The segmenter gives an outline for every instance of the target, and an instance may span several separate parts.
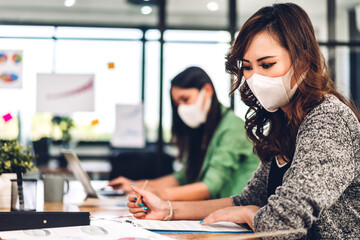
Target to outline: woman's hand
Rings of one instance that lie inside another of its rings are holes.
[[[252,205],[247,205],[249,206],[237,206],[229,207],[217,210],[212,213],[205,218],[203,220],[203,224],[210,224],[215,222],[224,221],[232,222],[237,223],[247,223],[253,230],[253,220],[256,213],[260,208],[260,207]]]
[[[131,189],[137,194],[133,195],[129,195],[128,199],[129,201],[127,205],[129,208],[129,212],[132,213],[135,218],[144,219],[158,220],[162,220],[169,215],[169,204],[165,201],[162,200],[158,197],[152,193],[148,191],[142,190],[134,186],[131,186]],[[136,202],[141,194],[141,199],[138,205]]]
[[[128,193],[132,191],[131,186],[130,188],[131,183],[133,183],[135,182],[125,177],[120,176],[120,177],[117,178],[112,180],[107,184],[112,187],[114,188],[112,189],[121,189]]]

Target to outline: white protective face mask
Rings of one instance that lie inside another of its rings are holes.
[[[283,76],[274,78],[261,75],[255,73],[246,81],[251,90],[262,106],[269,112],[277,112],[278,108],[283,106],[290,102],[291,99],[295,93],[297,88],[298,88],[298,84],[296,82],[292,89],[290,88],[291,83],[291,79],[293,75],[293,71],[292,66],[289,71]]]
[[[192,128],[196,128],[198,127],[206,121],[207,115],[211,105],[211,98],[208,98],[205,103],[203,109],[202,106],[201,107],[205,94],[205,93],[204,89],[202,89],[199,94],[198,98],[196,102],[192,104],[180,104],[178,107],[178,113],[183,122],[188,126]]]

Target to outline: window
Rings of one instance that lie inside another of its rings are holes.
[[[0,31],[2,34],[0,40],[1,49],[14,50],[23,50],[23,81],[22,88],[16,89],[12,89],[0,88],[0,112],[1,116],[9,113],[13,116],[12,120],[5,122],[1,118],[0,125],[0,134],[1,138],[17,138],[20,131],[22,139],[28,139],[30,135],[32,126],[30,120],[35,111],[36,87],[36,74],[39,72],[50,72],[52,68],[52,64],[54,43],[50,38],[54,31],[54,27],[41,27],[29,26],[25,27],[15,26],[0,26]],[[21,132],[18,128],[19,124],[20,120]],[[43,130],[39,130],[35,135],[40,133]]]
[[[55,73],[90,73],[95,74],[95,111],[87,113],[76,112],[72,116],[76,124],[76,128],[73,134],[80,140],[92,141],[101,140],[109,140],[113,132],[115,125],[115,104],[136,104],[140,103],[141,85],[141,51],[142,47],[141,42],[136,39],[141,37],[141,31],[136,30],[136,32],[130,31],[124,35],[128,37],[133,35],[134,39],[106,39],[109,37],[115,37],[119,33],[119,29],[86,29],[79,28],[79,32],[84,31],[88,37],[92,37],[93,31],[95,36],[101,36],[101,39],[86,39],[80,38],[75,40],[63,38],[64,32],[56,43]],[[91,126],[91,121],[99,119],[99,124],[95,126]],[[108,63],[114,63],[114,68],[108,68]],[[76,37],[78,30],[73,31]],[[67,37],[72,36],[67,32]],[[105,38],[102,33],[106,33]]]

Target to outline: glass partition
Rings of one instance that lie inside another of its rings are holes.
[[[129,42],[125,41],[63,40],[56,41],[56,57],[55,62],[56,64],[55,73],[78,73],[95,74],[95,111],[86,113],[79,112],[72,114],[77,127],[74,135],[80,140],[94,141],[95,140],[109,140],[114,130],[115,124],[115,104],[136,104],[140,103],[141,85],[141,42],[137,41],[133,41]],[[96,119],[100,122],[96,126],[92,126],[91,122]],[[109,64],[114,64],[110,68]]]

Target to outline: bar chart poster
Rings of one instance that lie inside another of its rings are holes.
[[[49,112],[55,114],[67,114],[77,112],[89,112],[94,111],[94,100],[95,96],[94,85],[94,80],[95,76],[92,74],[39,74],[37,76],[37,103],[36,101],[37,112]]]
[[[23,63],[23,51],[21,50],[0,50],[0,88],[22,88]]]
[[[142,104],[131,105],[127,105],[117,104],[116,107],[116,119],[115,130],[113,136],[111,140],[111,144],[113,147],[136,148],[141,148],[145,147],[145,138],[143,118],[143,109]]]

